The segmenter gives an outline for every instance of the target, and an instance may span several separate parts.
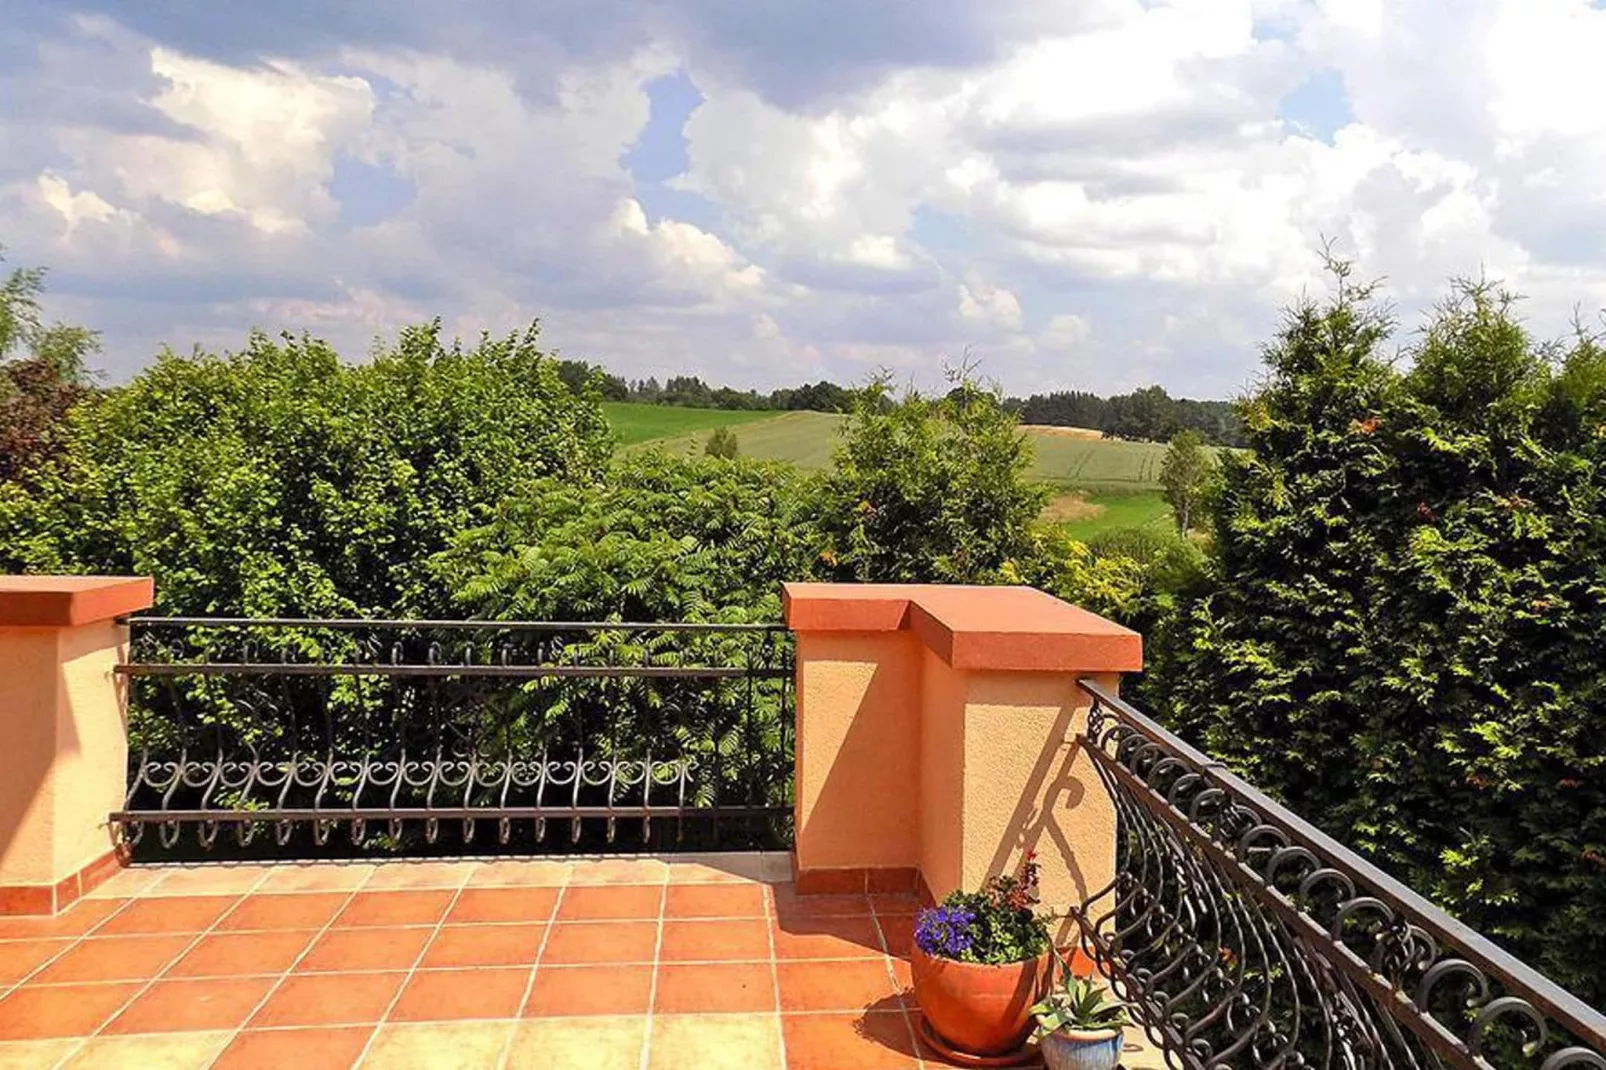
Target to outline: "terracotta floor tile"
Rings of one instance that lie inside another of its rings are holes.
[[[16,1040],[90,1035],[140,990],[141,983],[123,984],[96,984],[50,987],[22,986],[0,1000],[0,1040]]]
[[[123,907],[127,901],[120,899],[81,899],[66,911],[54,916],[0,917],[0,940],[62,938],[80,936],[90,931],[107,917]]]
[[[322,975],[318,974],[294,974],[287,978],[249,1024],[253,1027],[358,1024],[377,1023],[407,976],[404,972]]]
[[[870,902],[866,895],[798,895],[791,884],[781,884],[770,889],[772,906],[776,917],[784,920],[791,917],[827,917],[869,915],[871,911]]]
[[[781,962],[777,964],[781,1008],[783,1012],[806,1011],[860,1011],[897,996],[897,990],[883,960],[839,962]]]
[[[654,1070],[781,1070],[782,1044],[778,1017],[771,1015],[724,1015],[720,1016],[655,1016],[651,1023],[649,1069]]]
[[[785,1041],[788,1070],[897,1070],[919,1066],[919,1059],[908,1021],[901,1012],[876,1012],[867,1014],[815,1014],[782,1016],[782,1028]]]
[[[769,963],[733,963],[729,964],[667,965],[659,967],[653,1010],[655,1014],[694,1014],[775,1012],[777,1007],[774,983]]]
[[[756,960],[767,961],[770,957],[769,923],[759,919],[743,920],[691,921],[664,921],[659,959],[663,962]]]
[[[240,900],[237,896],[189,896],[181,897],[142,899],[133,903],[109,919],[97,929],[96,936],[169,933],[183,933],[196,934],[209,927]]]
[[[775,952],[777,959],[803,959],[881,957],[883,953],[880,936],[873,920],[867,917],[798,917],[784,918],[776,922],[774,928]]]
[[[371,863],[307,863],[307,864],[279,864],[256,889],[256,893],[320,892],[353,891],[363,886],[379,867]]]
[[[63,1066],[63,1070],[120,1070],[124,1068],[143,1070],[205,1070],[231,1037],[228,1031],[161,1035],[100,1037],[90,1040]]]
[[[335,919],[333,927],[342,928],[378,926],[433,925],[439,922],[452,902],[453,893],[449,891],[431,890],[425,891],[362,892],[357,894]]]
[[[754,884],[723,885],[671,885],[666,892],[664,907],[664,918],[766,918],[764,888]]]
[[[73,941],[69,939],[50,939],[46,940],[17,940],[0,942],[0,986],[15,984],[46,962],[72,945]]]
[[[464,861],[408,861],[394,860],[379,866],[361,889],[365,892],[388,890],[413,890],[424,889],[455,890],[464,887],[470,875],[479,867],[480,863]]]
[[[161,879],[141,892],[141,897],[236,895],[250,893],[271,871],[271,867],[263,865],[214,865],[170,867]]]
[[[309,952],[295,967],[296,973],[309,973],[394,970],[410,970],[434,934],[434,929],[427,927],[409,928],[364,928],[331,930],[320,937]]]
[[[506,1063],[507,1070],[638,1070],[646,1033],[646,1019],[638,1017],[579,1019],[531,1019],[519,1023],[515,1028]]]
[[[520,859],[481,863],[470,875],[467,886],[471,888],[488,887],[561,887],[567,884],[572,867],[569,861],[543,859]]]
[[[525,1017],[549,1017],[595,1015],[622,1015],[645,1014],[650,1007],[653,970],[651,966],[590,966],[556,967],[542,966],[537,969],[529,998],[522,1012]]]
[[[565,923],[554,925],[548,935],[541,961],[545,964],[583,964],[641,962],[650,963],[654,960],[658,926],[656,922]]]
[[[375,1026],[247,1031],[238,1034],[213,1065],[213,1070],[349,1070],[362,1053]]]
[[[105,1032],[113,1034],[189,1032],[212,1030],[234,1030],[243,1024],[276,983],[277,978],[216,978],[201,980],[160,981],[153,985],[107,1025]]]
[[[659,917],[665,887],[657,886],[571,887],[566,889],[558,905],[557,916],[559,921],[590,920],[655,919]]]
[[[890,959],[889,964],[891,968],[895,985],[900,992],[912,989],[912,973],[910,965],[907,959]]]
[[[792,867],[790,855],[785,852],[728,852],[724,853],[675,855],[667,856],[670,883],[707,883],[752,882],[771,885],[791,880]]]
[[[205,937],[169,968],[166,977],[173,978],[220,977],[285,973],[314,939],[315,933],[303,930],[261,932],[215,933]]]
[[[20,1041],[0,1041],[0,1070],[37,1070],[53,1067],[83,1043],[80,1038]]]
[[[915,919],[915,915],[898,915],[878,915],[876,920],[884,941],[888,954],[898,957],[907,956],[911,947]]]
[[[275,894],[254,894],[249,896],[218,924],[217,928],[222,931],[320,929],[330,922],[350,898],[348,893],[329,893]]]
[[[901,915],[918,913],[923,905],[918,896],[912,894],[894,893],[872,893],[869,897],[873,912],[879,915]]]
[[[160,867],[124,867],[92,890],[86,898],[95,899],[122,899],[131,898],[139,895],[166,875],[166,870]]]
[[[147,980],[155,977],[188,947],[194,938],[186,935],[155,935],[124,937],[92,937],[79,942],[33,978],[35,983],[48,984],[127,980]]]
[[[428,947],[419,963],[419,968],[430,969],[482,966],[533,966],[537,960],[546,926],[538,924],[499,924],[495,925],[443,926]]]
[[[419,971],[408,981],[388,1020],[409,1022],[440,1021],[459,1019],[502,1019],[518,1017],[531,977],[531,968],[478,968],[473,970]]]
[[[579,885],[662,885],[667,881],[669,867],[663,860],[651,858],[605,858],[576,861],[571,869],[568,883],[572,887]]]
[[[447,916],[447,924],[548,921],[551,917],[558,898],[558,889],[534,887],[513,889],[499,888],[469,888],[460,893]]]
[[[512,1022],[456,1022],[458,1023],[415,1025],[409,1024],[387,1025],[380,1028],[362,1064],[364,1070],[481,1070],[496,1065],[514,1027]]]

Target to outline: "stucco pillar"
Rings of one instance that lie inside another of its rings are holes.
[[[1027,849],[1039,855],[1044,907],[1061,911],[1079,903],[1114,875],[1115,809],[1081,746],[1091,699],[1075,683],[1086,676],[1114,688],[1121,673],[1142,668],[1141,639],[1136,633],[1033,589],[1021,587],[790,584],[784,590],[787,622],[797,637],[797,759],[796,860],[799,892],[891,889],[908,883],[936,899],[957,888],[975,889],[988,875],[1015,871]]]
[[[126,629],[116,618],[152,605],[153,581],[133,578],[0,576],[0,765],[0,914],[47,914],[62,910],[119,867],[108,815],[122,806],[127,772],[126,703],[124,684],[114,670],[126,651]]]

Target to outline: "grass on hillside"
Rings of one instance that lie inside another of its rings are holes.
[[[1066,517],[1059,521],[1061,527],[1073,538],[1084,541],[1106,532],[1121,529],[1141,528],[1169,532],[1175,526],[1171,510],[1158,492],[1145,491],[1137,493],[1102,493],[1065,495],[1051,502],[1047,514],[1051,517],[1057,512]],[[1076,505],[1065,499],[1075,499]]]
[[[1077,488],[1093,492],[1157,490],[1159,469],[1166,449],[1165,444],[1088,439],[1028,428],[1036,459],[1030,476],[1067,488]],[[735,415],[760,418],[736,430],[741,456],[791,463],[807,470],[827,467],[845,416],[811,412],[792,412],[783,414],[743,413]],[[690,418],[686,433],[667,435],[650,443],[673,453],[694,453],[700,451],[714,422],[696,423]],[[714,410],[669,410],[687,415]]]
[[[686,408],[639,403],[605,402],[601,407],[623,445],[630,445],[650,440],[701,432],[699,444],[706,439],[707,432],[717,427],[730,426],[776,418],[776,412]]]

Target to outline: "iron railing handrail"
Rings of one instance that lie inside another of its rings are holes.
[[[377,628],[495,630],[520,631],[585,631],[744,632],[782,633],[788,629],[782,623],[661,622],[488,620],[478,619],[305,618],[186,617],[152,615],[136,615],[118,618],[124,625],[189,627],[198,626],[231,627],[293,627],[347,630],[371,627]]]
[[[1172,733],[1093,679],[1077,681],[1083,691],[1189,766],[1196,773],[1322,858],[1323,865],[1340,871],[1437,940],[1452,947],[1585,1042],[1606,1050],[1606,1016],[1362,857],[1248,783],[1225,766]]]

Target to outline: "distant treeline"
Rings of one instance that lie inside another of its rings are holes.
[[[1150,386],[1122,395],[1104,397],[1084,391],[1065,391],[1034,395],[1024,400],[1011,398],[1006,404],[1018,412],[1023,423],[1096,429],[1108,437],[1132,440],[1165,441],[1184,429],[1196,431],[1210,444],[1238,448],[1246,444],[1236,405],[1228,401],[1173,398],[1160,386]]]
[[[1095,429],[1112,438],[1163,442],[1182,430],[1196,430],[1209,444],[1240,447],[1245,440],[1234,403],[1173,398],[1161,387],[1153,386],[1106,398],[1084,391],[1065,391],[1007,399],[1005,405],[1025,423]],[[697,376],[674,376],[661,383],[655,378],[628,380],[584,361],[560,360],[559,374],[573,389],[594,380],[606,400],[696,408],[791,411],[849,412],[857,391],[826,381],[763,393],[710,386]]]

